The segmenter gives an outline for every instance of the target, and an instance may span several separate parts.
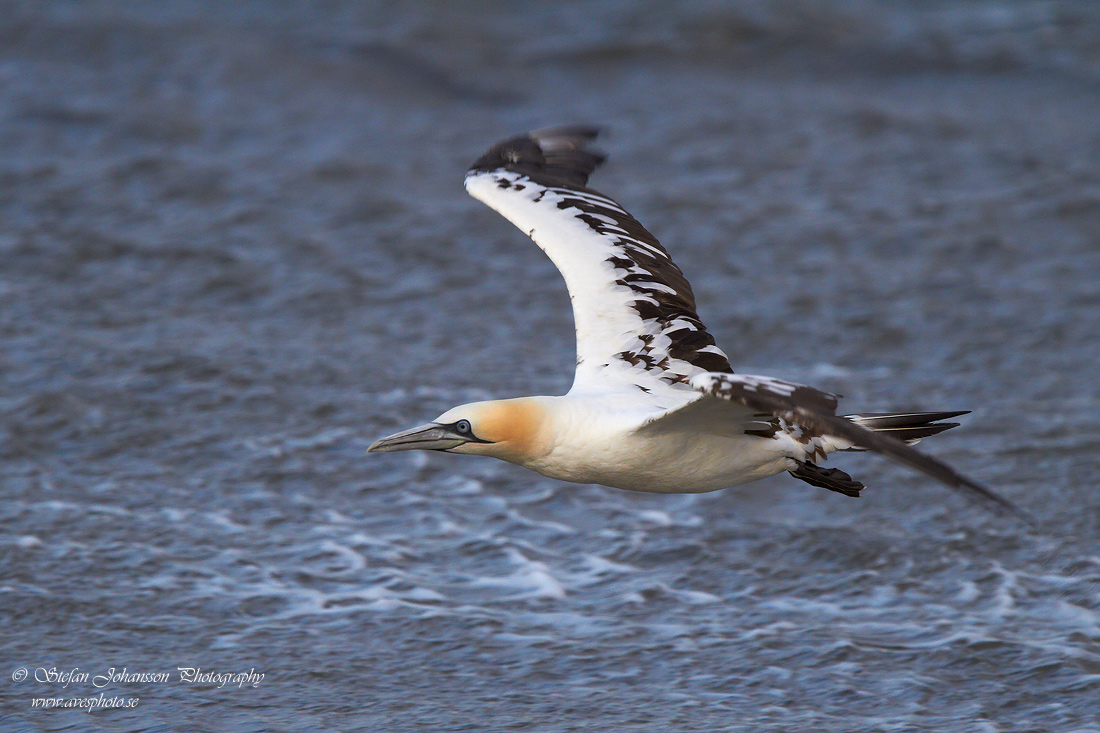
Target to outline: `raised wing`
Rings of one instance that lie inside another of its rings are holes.
[[[699,319],[690,285],[656,238],[614,200],[586,187],[588,177],[606,156],[585,147],[598,133],[594,128],[574,127],[540,131],[501,142],[476,161],[466,175],[465,186],[470,194],[504,216],[527,235],[548,255],[564,277],[572,302],[577,340],[577,369],[572,391],[607,390],[612,384],[636,386],[643,391],[690,390],[688,382],[695,375],[707,372],[732,372],[729,362]]]
[[[781,421],[780,428],[811,445],[823,437],[841,448],[849,447],[877,452],[910,468],[927,475],[950,487],[1033,524],[1034,520],[1013,504],[980,484],[962,475],[946,464],[911,447],[904,442],[881,432],[875,432],[844,416],[836,416],[837,396],[807,386],[767,377],[721,373],[698,375],[691,380],[691,385],[706,396],[705,401],[723,400],[730,402],[738,414],[746,407],[759,415],[773,415]],[[697,403],[691,403],[685,409],[694,409]]]

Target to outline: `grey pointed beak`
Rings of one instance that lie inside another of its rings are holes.
[[[368,447],[367,452],[391,452],[416,449],[423,450],[446,450],[468,442],[468,438],[459,435],[449,428],[434,423],[431,423],[400,432],[376,441]]]

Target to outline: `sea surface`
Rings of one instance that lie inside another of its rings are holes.
[[[65,2],[0,0],[0,731],[954,731],[984,733],[1100,730],[1100,4],[1087,0],[626,2]],[[739,371],[783,376],[844,394],[843,410],[968,409],[963,426],[921,445],[1034,514],[1032,530],[873,455],[834,460],[870,487],[858,501],[783,476],[703,496],[659,496],[560,483],[494,460],[426,453],[365,454],[371,441],[474,399],[564,392],[571,382],[574,344],[567,294],[555,269],[521,233],[462,191],[465,167],[501,137],[567,122],[601,124],[609,160],[591,184],[622,202],[665,244],[694,285],[701,315]]]

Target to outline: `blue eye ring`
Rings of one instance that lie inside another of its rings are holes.
[[[457,433],[464,435],[471,434],[472,432],[472,426],[468,420],[463,419],[455,423],[454,427]]]

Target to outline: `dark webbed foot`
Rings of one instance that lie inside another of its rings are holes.
[[[807,462],[802,462],[796,469],[788,472],[793,476],[814,486],[828,489],[852,497],[859,497],[861,489],[865,489],[865,485],[853,479],[841,469],[821,467]]]

